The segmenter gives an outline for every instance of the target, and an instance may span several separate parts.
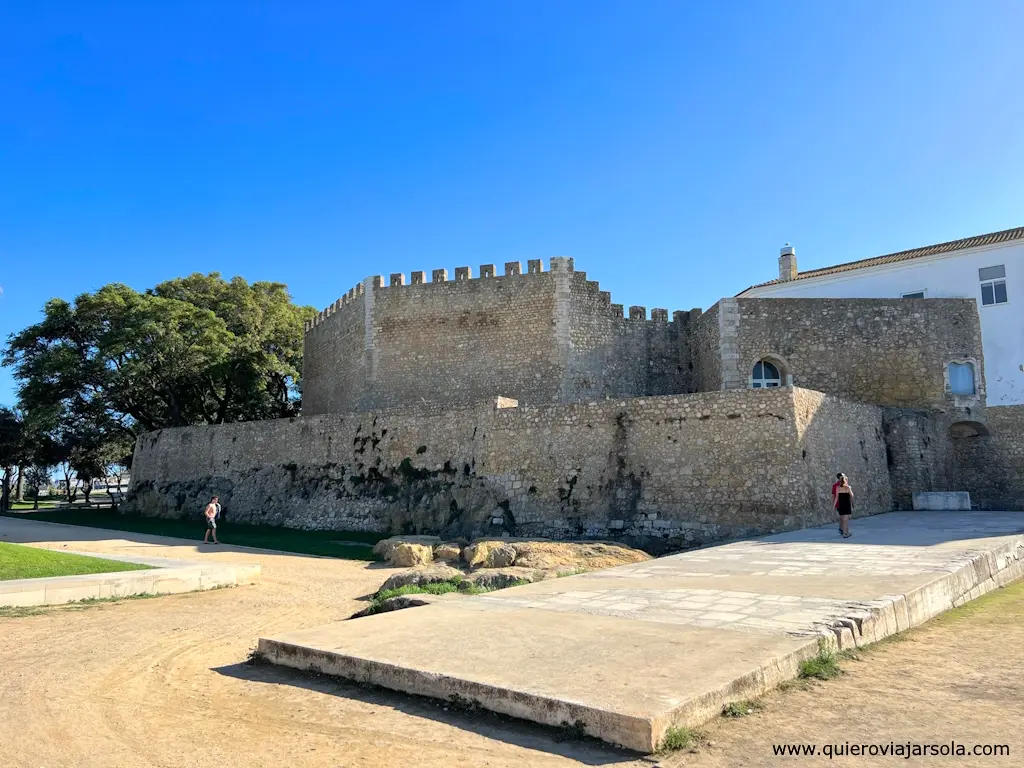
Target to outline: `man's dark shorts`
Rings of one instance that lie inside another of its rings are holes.
[[[216,530],[217,526],[215,520],[211,518],[206,518],[206,524],[208,529],[212,530]]]

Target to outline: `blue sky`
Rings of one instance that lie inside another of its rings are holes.
[[[686,2],[332,2],[0,3],[0,337],[36,321],[43,303],[121,281],[139,289],[194,270],[287,282],[296,300],[323,308],[366,275],[569,255],[621,303],[680,309],[703,306],[776,274],[778,247],[795,243],[802,269],[1024,224],[1024,47],[1020,43],[1024,4],[1017,2],[706,3]],[[13,401],[12,379],[0,370],[0,403]]]

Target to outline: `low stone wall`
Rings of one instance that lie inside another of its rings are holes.
[[[836,471],[845,470],[857,483],[860,514],[888,511],[890,495],[879,409],[804,390],[774,389],[600,401],[592,403],[513,407],[505,400],[460,408],[428,407],[164,430],[141,436],[137,444],[126,511],[167,517],[198,516],[210,495],[219,494],[228,520],[314,529],[347,529],[454,536],[512,535],[560,538],[615,537],[654,551],[726,538],[805,527],[831,519],[828,489]]]
[[[801,458],[808,476],[814,480],[806,507],[815,510],[825,510],[824,518],[815,515],[817,522],[834,519],[831,487],[839,471],[847,474],[854,492],[854,515],[859,516],[892,510],[893,494],[888,470],[886,445],[881,409],[874,406],[853,403],[815,391],[795,388],[794,394]]]

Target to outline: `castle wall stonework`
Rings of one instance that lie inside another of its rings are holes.
[[[972,502],[984,510],[1024,510],[1024,412],[1024,405],[988,407],[981,422],[955,422],[948,427],[951,440],[953,490],[970,490]]]
[[[967,490],[981,508],[1024,509],[1024,407],[986,408],[980,323],[974,300],[724,299],[704,313],[621,306],[566,258],[553,258],[546,272],[542,261],[507,262],[500,277],[493,265],[481,265],[477,279],[469,267],[425,272],[368,277],[305,327],[302,418],[164,430],[138,438],[125,510],[159,516],[197,516],[211,494],[218,494],[232,520],[302,528],[479,537],[489,535],[619,539],[656,551],[809,526],[833,520],[830,485],[839,470],[852,478],[858,515],[910,508],[914,491]],[[974,364],[975,393],[953,394],[948,371],[950,362]],[[777,365],[784,387],[752,390],[751,371],[759,359]]]
[[[236,521],[315,529],[342,529],[471,536],[618,537],[655,551],[725,538],[800,528],[832,519],[828,489],[838,466],[858,481],[858,515],[887,511],[891,503],[880,409],[798,389],[776,389],[511,407],[507,401],[456,407],[430,406],[168,430],[143,435],[137,443],[128,511],[168,517],[197,516],[211,493],[220,495],[228,515]]]
[[[382,278],[368,278],[351,297],[325,311],[306,331],[303,394],[303,413],[310,415],[422,404],[464,405],[503,395],[528,403],[576,402],[601,397],[631,397],[694,391],[686,341],[691,313],[670,313],[663,309],[630,308],[629,315],[567,258],[552,258],[547,272],[540,260],[532,260],[525,275],[517,262],[506,263],[504,276],[497,276],[492,265],[481,265],[479,278],[473,279],[469,268],[457,268],[455,280],[448,280],[447,270],[433,270],[431,283],[415,272],[409,285],[396,273],[386,286]]]
[[[553,273],[544,273],[452,281],[379,289],[374,291],[373,344],[376,367],[370,398],[351,403],[349,408],[388,408],[417,403],[469,403],[501,395],[532,401],[558,401],[563,364],[554,343],[553,322],[555,298]]]
[[[587,280],[584,272],[573,272],[568,282],[568,342],[567,351],[568,365],[567,382],[561,402],[577,402],[597,398],[688,393],[694,391],[688,353],[689,313],[675,312],[670,322],[667,309],[653,309],[648,320],[646,307],[631,307],[627,317],[622,306],[610,303],[610,294],[601,290],[598,283]]]
[[[950,419],[942,413],[919,409],[887,407],[883,409],[883,426],[887,448],[887,464],[893,492],[893,509],[912,510],[912,493],[919,491],[952,491],[969,489],[954,487],[951,463],[952,459],[952,446],[948,436]]]
[[[777,361],[782,370],[791,374],[793,385],[830,393],[851,400],[889,406],[919,408],[984,407],[983,357],[980,324],[974,300],[938,299],[919,301],[880,299],[731,299],[738,309],[735,349],[741,378],[724,388],[746,387],[755,362],[763,358]],[[950,361],[971,361],[976,367],[977,397],[957,399],[949,395],[945,372]]]
[[[973,505],[983,510],[1024,510],[1024,442],[1019,438],[1024,432],[1024,406],[999,406],[986,408],[971,414],[959,411],[883,408],[883,420],[895,509],[912,510],[912,494],[916,491],[968,491]]]
[[[366,381],[365,366],[365,292],[355,290],[323,313],[319,319],[308,327],[304,335],[303,364],[304,385],[303,390],[303,411],[310,413],[324,413],[356,407],[364,398]]]
[[[306,332],[302,411],[308,415],[427,404],[460,405],[507,395],[524,403],[570,403],[610,397],[638,397],[747,388],[754,364],[763,358],[773,362],[792,384],[861,402],[904,408],[981,408],[985,405],[983,355],[976,303],[961,299],[723,299],[706,313],[630,307],[628,313],[568,258],[552,258],[547,272],[539,259],[531,261],[526,275],[515,261],[505,265],[505,275],[498,277],[491,265],[482,265],[476,280],[468,268],[457,268],[455,280],[447,280],[447,270],[433,270],[433,282],[426,282],[424,273],[414,273],[410,285],[397,273],[386,286],[382,277],[369,278],[321,315]],[[953,398],[946,373],[949,362],[970,362],[976,367],[976,395]]]

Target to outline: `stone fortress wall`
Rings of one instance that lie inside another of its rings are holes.
[[[891,503],[880,409],[805,390],[782,388],[530,406],[503,399],[472,406],[425,406],[281,420],[161,430],[140,437],[133,466],[133,505],[143,513],[170,517],[201,508],[212,492],[220,495],[233,520],[308,528],[439,533],[450,536],[491,535],[622,538],[653,550],[818,524],[831,518],[828,480],[838,465],[864,480],[857,494],[861,514],[888,511]]]
[[[856,401],[888,406],[939,409],[985,407],[983,358],[980,322],[975,301],[959,299],[741,299],[724,299],[719,305],[735,308],[719,326],[733,353],[732,360],[723,360],[723,381],[743,388],[756,361],[766,358],[775,362],[783,374],[790,373],[793,385],[826,392]],[[977,391],[975,396],[955,398],[950,395],[946,374],[948,362],[972,362],[976,371]]]
[[[492,265],[481,265],[478,278],[469,267],[456,268],[453,281],[445,269],[433,269],[429,283],[424,272],[412,272],[408,285],[403,273],[368,278],[321,314],[305,328],[303,411],[306,415],[427,403],[466,404],[504,395],[525,403],[570,402],[605,396],[636,396],[691,391],[685,336],[692,313],[676,313],[670,321],[667,310],[630,306],[628,313],[583,272],[576,272],[571,258],[552,258],[547,272],[541,260],[530,260],[525,274],[519,262],[507,262],[500,277]]]
[[[427,275],[369,277],[306,327],[302,418],[167,430],[142,436],[137,443],[127,510],[168,517],[196,514],[209,494],[218,493],[235,520],[311,528],[478,535],[619,537],[655,549],[814,525],[831,518],[828,488],[840,468],[854,479],[860,515],[907,507],[915,490],[969,490],[988,508],[1020,509],[1024,471],[1019,439],[1024,412],[985,408],[983,358],[977,308],[970,300],[724,299],[707,311],[673,312],[618,305],[567,258],[555,258],[547,272],[540,261],[506,264],[503,277],[484,264],[477,279],[460,267],[451,281],[442,269]],[[953,396],[945,372],[950,361],[975,364],[976,394]],[[790,387],[749,390],[752,365],[764,358],[776,364]]]
[[[493,265],[482,265],[477,279],[469,267],[457,267],[453,281],[445,269],[434,269],[429,283],[424,272],[414,272],[407,286],[404,274],[368,278],[309,324],[305,333],[303,411],[307,415],[428,403],[468,404],[503,395],[526,403],[575,402],[606,397],[635,397],[747,388],[751,367],[763,357],[772,361],[798,385],[874,404],[942,408],[952,404],[944,377],[946,362],[963,359],[975,364],[979,389],[973,405],[984,406],[980,325],[973,300],[724,299],[703,315],[699,309],[686,312],[630,307],[628,313],[568,258],[553,258],[548,272],[540,260],[531,260],[524,275],[518,262],[506,263],[504,276],[496,276]]]

